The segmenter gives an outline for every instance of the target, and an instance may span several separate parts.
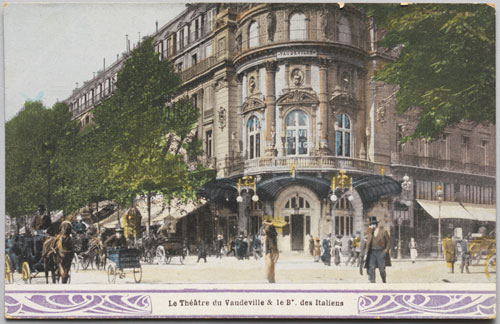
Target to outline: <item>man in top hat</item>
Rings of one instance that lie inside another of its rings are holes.
[[[279,252],[277,244],[277,233],[272,221],[268,220],[264,220],[263,225],[265,236],[265,254],[266,272],[266,276],[269,283],[275,283],[275,264],[279,257]]]
[[[125,248],[127,247],[127,243],[125,238],[123,235],[123,229],[121,228],[117,228],[115,234],[112,235],[108,238],[106,240],[103,245],[107,248]]]
[[[85,233],[87,229],[87,225],[82,221],[82,217],[83,216],[79,215],[77,217],[77,222],[75,222],[72,226],[74,232],[78,234],[83,234]]]
[[[47,230],[45,229],[49,228],[52,223],[50,217],[51,216],[47,213],[45,208],[43,204],[41,204],[38,209],[32,222],[32,228],[37,234],[41,234],[42,230]]]
[[[370,224],[367,230],[367,259],[365,264],[365,268],[368,268],[368,273],[370,282],[375,283],[375,268],[379,268],[380,275],[384,284],[386,281],[386,276],[385,267],[390,265],[390,237],[388,232],[385,227],[378,223],[376,216],[369,216],[369,220]]]

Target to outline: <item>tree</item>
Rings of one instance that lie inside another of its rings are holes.
[[[404,113],[408,108],[417,106],[422,108],[414,134],[407,139],[419,138],[435,139],[446,127],[466,120],[474,122],[486,122],[495,123],[495,9],[485,4],[413,4],[406,6],[395,4],[368,4],[358,5],[365,9],[367,14],[374,17],[376,25],[388,32],[378,46],[390,47],[401,46],[400,57],[394,62],[385,63],[375,74],[376,79],[401,86],[397,95],[397,110]]]
[[[64,186],[69,184],[71,176],[71,149],[74,145],[78,129],[76,122],[72,121],[68,107],[64,104],[56,103],[51,109],[47,109],[40,101],[34,102],[27,101],[22,111],[6,124],[6,208],[9,215],[17,217],[35,211],[38,204],[45,204],[48,210],[65,209]]]
[[[198,110],[185,98],[171,104],[170,100],[179,88],[180,81],[173,69],[172,63],[168,61],[160,61],[154,50],[152,38],[146,38],[133,52],[118,75],[115,94],[95,109],[95,134],[103,147],[105,163],[108,167],[107,180],[116,185],[115,197],[122,204],[129,204],[138,194],[146,195],[148,202],[148,225],[150,220],[150,198],[157,193],[168,193],[181,191],[189,186],[189,172],[187,164],[180,154],[180,149],[171,150],[172,143],[166,135],[173,134],[184,142],[192,131],[198,116]]]

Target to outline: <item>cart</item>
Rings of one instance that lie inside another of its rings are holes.
[[[140,262],[140,251],[135,248],[109,248],[107,258],[109,262],[106,268],[107,275],[109,283],[115,283],[117,275],[121,279],[125,278],[125,269],[132,269],[133,276],[136,283],[140,283],[142,276],[142,268]]]
[[[469,243],[469,251],[471,260],[470,263],[472,266],[479,265],[484,265],[484,271],[489,278],[491,275],[495,276],[496,272],[496,238],[486,237],[482,236],[473,238]],[[482,262],[484,259],[484,263]]]
[[[169,264],[174,257],[178,257],[180,264],[184,264],[185,255],[181,237],[170,237],[168,238],[164,238],[156,248],[156,255],[153,261],[158,264]]]

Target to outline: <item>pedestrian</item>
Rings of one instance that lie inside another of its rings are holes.
[[[257,259],[262,257],[262,243],[258,235],[254,235],[252,246],[253,244],[253,251],[255,259],[257,260]]]
[[[198,251],[198,256],[197,263],[199,263],[200,259],[203,259],[206,264],[207,262],[207,258],[206,260],[207,255],[206,248],[204,240],[200,240],[197,247]]]
[[[263,223],[265,235],[265,250],[266,276],[269,283],[275,283],[275,265],[279,257],[279,252],[277,242],[277,233],[275,228],[271,221],[268,220],[264,220]]]
[[[453,238],[452,234],[448,234],[447,236],[443,238],[442,242],[442,246],[445,257],[447,268],[449,269],[449,273],[454,273],[454,263],[456,262],[457,254],[457,243],[455,239]]]
[[[320,240],[319,237],[316,237],[314,241],[314,262],[319,262],[320,258],[321,250]]]
[[[360,238],[360,244],[359,242],[360,250],[359,259],[358,264],[360,272],[360,275],[363,275],[363,271],[366,253],[367,247],[367,243],[366,234],[364,237]]]
[[[243,258],[242,246],[243,242],[243,236],[241,233],[240,235],[235,241],[235,254],[238,260],[242,260]]]
[[[467,273],[470,273],[469,269],[470,261],[470,256],[468,243],[468,239],[469,239],[471,234],[470,233],[460,241],[461,253],[461,272],[462,274],[465,266],[465,268]]]
[[[230,239],[232,240],[229,242],[228,248],[229,246],[229,250],[226,254],[226,256],[229,256],[232,252],[233,256],[236,256],[236,252],[235,247],[236,244],[234,239]]]
[[[325,237],[324,239],[323,237],[322,244],[323,252],[321,256],[321,260],[322,260],[324,264],[330,266],[331,264],[331,243],[329,237]]]
[[[223,243],[223,237],[220,233],[217,237],[216,246],[216,258],[222,258],[222,249],[224,244]]]
[[[369,216],[370,224],[367,233],[367,259],[364,267],[368,269],[369,280],[371,283],[375,283],[375,269],[378,268],[383,283],[386,283],[386,274],[385,267],[391,265],[390,260],[390,246],[391,248],[390,235],[383,225],[378,223],[376,216]]]
[[[408,247],[409,245],[410,252],[410,256],[413,264],[414,262],[415,264],[416,259],[418,255],[417,249],[417,245],[413,237],[411,237],[410,241]]]
[[[337,267],[341,262],[342,240],[341,242],[342,235],[337,235],[333,245],[334,245],[334,262]]]
[[[314,248],[315,244],[314,243],[314,239],[312,235],[309,235],[309,251],[312,257],[314,254]]]
[[[353,241],[354,259],[352,262],[352,265],[360,267],[359,266],[360,260],[359,262],[360,250],[360,240],[361,240],[359,231],[357,231]]]
[[[248,236],[247,238],[246,236],[242,238],[241,247],[241,258],[244,259],[249,259],[248,255],[249,253],[249,248],[250,244],[248,243],[249,241]]]
[[[347,246],[348,258],[346,262],[346,266],[348,266],[352,259],[354,264],[355,253],[354,252],[354,239],[351,234],[348,240]]]

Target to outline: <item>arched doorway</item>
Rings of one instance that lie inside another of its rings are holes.
[[[275,201],[274,206],[275,215],[289,223],[287,229],[283,232],[283,236],[278,242],[280,250],[289,251],[304,251],[308,243],[307,239],[308,235],[318,236],[319,232],[321,213],[321,203],[317,196],[313,191],[306,187],[298,185],[292,185],[284,189],[279,195]]]

